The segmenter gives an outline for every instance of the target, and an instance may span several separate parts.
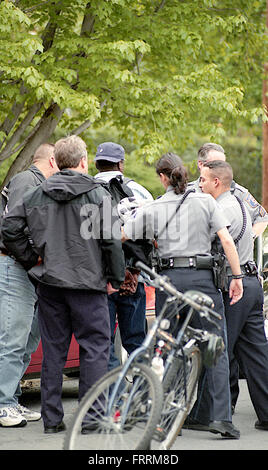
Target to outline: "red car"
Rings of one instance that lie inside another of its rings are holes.
[[[68,374],[75,372],[79,369],[79,347],[73,335],[71,342],[66,363],[65,365],[64,372]],[[23,378],[26,379],[35,378],[40,376],[42,361],[42,346],[41,341],[36,351],[32,355],[31,361],[29,365]],[[149,324],[154,315],[155,311],[155,293],[154,288],[149,286],[145,286],[146,294],[146,317]]]

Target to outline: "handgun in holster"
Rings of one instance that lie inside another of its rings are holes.
[[[214,280],[215,286],[223,292],[228,292],[228,282],[227,267],[227,263],[225,255],[221,253],[217,253],[215,254],[214,255],[214,264],[213,268]]]

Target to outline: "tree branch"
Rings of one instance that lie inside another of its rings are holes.
[[[56,103],[52,103],[47,110],[46,110],[36,126],[34,133],[32,133],[27,137],[25,145],[10,168],[4,180],[3,185],[10,180],[10,178],[20,171],[22,171],[27,168],[28,168],[31,163],[33,155],[37,148],[43,143],[47,142],[54,131],[64,111],[60,109],[60,108]]]
[[[92,125],[92,122],[90,120],[86,120],[86,121],[73,131],[72,132],[73,135],[79,135],[87,129]],[[106,100],[105,100],[101,103],[100,107],[100,111],[106,104]]]
[[[158,11],[159,11],[164,7],[166,0],[162,0],[158,6],[156,7],[155,8],[154,13],[158,13]]]
[[[7,116],[3,122],[0,127],[0,131],[4,132],[6,135],[6,137],[8,136],[14,126],[22,111],[23,110],[26,99],[26,95],[27,91],[25,87],[22,85],[20,92],[21,95],[25,94],[25,98],[23,102],[20,103],[16,102],[12,106],[10,114]],[[0,144],[0,150],[4,143],[5,143],[6,139],[5,137]]]
[[[6,144],[4,149],[0,154],[0,161],[3,161],[8,158],[13,154],[17,152],[21,147],[23,145],[20,145],[14,149],[14,147],[19,140],[23,134],[25,130],[32,121],[35,116],[42,106],[42,103],[35,103],[31,108],[21,123],[17,128],[9,140]]]

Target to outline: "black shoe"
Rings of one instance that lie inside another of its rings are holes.
[[[200,431],[208,431],[210,430],[208,424],[204,424],[188,416],[185,421],[182,427],[182,428],[187,429],[195,430]]]
[[[234,426],[231,422],[223,421],[214,421],[209,424],[209,431],[216,434],[220,433],[223,437],[231,439],[239,439],[240,437],[240,431],[234,427]]]
[[[57,433],[65,430],[66,428],[64,422],[60,422],[59,424],[52,426],[44,426],[44,433]]]
[[[255,428],[260,430],[264,430],[268,431],[268,421],[259,421],[259,420],[255,422]]]

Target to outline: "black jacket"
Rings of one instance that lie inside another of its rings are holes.
[[[21,198],[25,195],[27,191],[45,181],[45,178],[41,171],[34,165],[31,165],[28,169],[15,175],[9,182],[2,190],[1,192],[0,207],[1,205],[0,214],[1,214],[0,221],[0,228],[2,225],[2,218],[4,213],[6,213],[14,207]],[[2,237],[0,233],[0,250],[4,249],[6,248],[2,241]]]
[[[29,276],[40,282],[50,285],[74,289],[86,289],[105,292],[107,281],[110,281],[114,288],[118,288],[124,279],[125,266],[120,233],[120,225],[117,215],[107,214],[107,207],[112,207],[106,204],[106,214],[104,208],[104,201],[110,200],[110,195],[102,186],[91,177],[71,170],[63,170],[52,176],[37,187],[28,192],[18,204],[3,218],[2,235],[4,243],[7,248],[29,272]],[[28,227],[30,239],[25,234],[25,227]],[[38,256],[42,258],[42,263],[37,265]]]

